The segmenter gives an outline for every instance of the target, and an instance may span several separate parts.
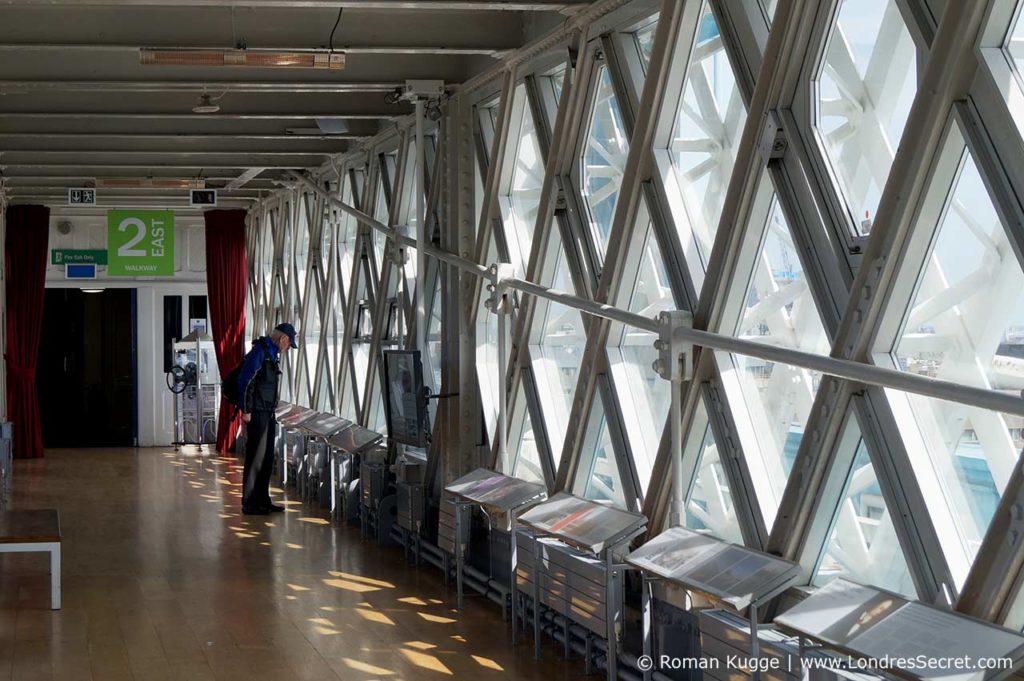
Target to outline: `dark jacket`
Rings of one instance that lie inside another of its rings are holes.
[[[279,350],[269,337],[264,336],[252,341],[252,348],[245,357],[239,373],[239,382],[238,391],[241,411],[245,413],[275,411],[278,402],[280,377]]]

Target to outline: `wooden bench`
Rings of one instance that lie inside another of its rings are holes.
[[[61,557],[61,541],[59,517],[57,510],[28,510],[24,511],[8,511],[0,512],[0,553],[29,552],[50,552],[51,592],[51,609],[60,609],[61,591],[60,565]]]

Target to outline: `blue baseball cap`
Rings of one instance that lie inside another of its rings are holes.
[[[296,348],[298,347],[296,339],[297,334],[293,325],[289,323],[282,323],[275,327],[275,331],[278,331],[286,335],[289,339],[291,348]]]

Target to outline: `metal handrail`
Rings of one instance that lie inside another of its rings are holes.
[[[1024,416],[1024,401],[1019,394],[1010,394],[928,377],[848,359],[827,356],[789,348],[779,347],[704,330],[690,328],[679,331],[683,338],[697,346],[799,367],[854,382],[891,389],[1016,415]],[[592,315],[654,333],[662,330],[658,320],[512,276],[502,280],[500,285],[564,305]],[[329,203],[363,223],[408,247],[416,247],[413,240],[397,234],[395,230],[333,196],[301,174],[290,170],[291,175],[307,188],[322,195]],[[428,255],[483,279],[493,278],[492,269],[429,244],[423,251]]]

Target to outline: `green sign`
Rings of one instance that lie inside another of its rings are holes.
[[[108,261],[107,256],[107,251],[96,249],[51,249],[51,264],[55,265],[76,264],[87,264],[106,265]]]
[[[175,271],[174,250],[174,213],[170,211],[112,210],[108,212],[108,276],[173,276]]]

